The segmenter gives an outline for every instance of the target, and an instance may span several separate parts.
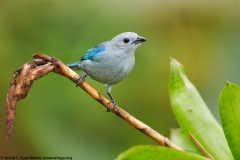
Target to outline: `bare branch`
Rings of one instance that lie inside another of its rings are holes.
[[[50,72],[54,72],[64,76],[68,78],[76,84],[80,76],[78,74],[69,68],[63,63],[59,60],[53,57],[48,56],[43,54],[35,54],[33,56],[34,60],[25,64],[20,68],[16,71],[14,73],[11,80],[10,85],[7,96],[6,108],[7,112],[6,121],[6,140],[8,139],[12,131],[14,121],[16,113],[16,106],[18,101],[26,97],[34,80],[40,78]],[[183,150],[174,144],[167,138],[163,136],[156,131],[151,128],[128,113],[119,107],[117,106],[111,111],[123,119],[137,129],[143,133],[148,136],[161,145],[178,150]],[[96,100],[109,110],[112,105],[110,101],[103,96],[95,89],[88,83],[85,81],[79,85],[80,87]]]
[[[194,136],[192,136],[194,135],[189,132],[189,135],[191,139],[195,144],[200,151],[208,158],[212,160],[214,160],[214,158],[210,155],[211,154],[207,152],[207,151],[200,143]]]

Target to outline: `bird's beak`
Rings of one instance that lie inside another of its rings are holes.
[[[137,37],[137,39],[131,43],[134,44],[136,44],[134,45],[139,44],[145,42],[147,40],[143,37]]]

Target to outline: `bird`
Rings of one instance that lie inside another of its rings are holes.
[[[111,100],[112,106],[106,111],[108,112],[112,111],[116,106],[116,102],[114,98],[110,92],[113,86],[124,79],[132,70],[134,66],[135,62],[135,58],[134,53],[137,48],[144,42],[146,41],[146,38],[140,36],[136,33],[132,32],[125,32],[115,36],[112,40],[103,42],[89,49],[82,57],[79,61],[73,63],[67,64],[68,67],[75,70],[82,70],[84,73],[79,79],[76,86],[83,82],[87,76],[97,81],[106,85],[106,91]]]

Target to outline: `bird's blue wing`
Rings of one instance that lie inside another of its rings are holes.
[[[95,46],[90,49],[85,53],[81,59],[81,61],[88,60],[93,60],[96,56],[97,54],[106,50],[104,43],[102,43],[100,44]]]

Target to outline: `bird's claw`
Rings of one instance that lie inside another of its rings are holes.
[[[81,83],[84,81],[87,76],[86,74],[83,75],[79,77],[81,78],[79,78],[77,83],[76,86],[76,87]]]
[[[112,103],[112,105],[110,109],[107,109],[107,112],[109,112],[113,110],[116,106],[117,105],[115,101],[113,100],[112,100],[108,103]]]

